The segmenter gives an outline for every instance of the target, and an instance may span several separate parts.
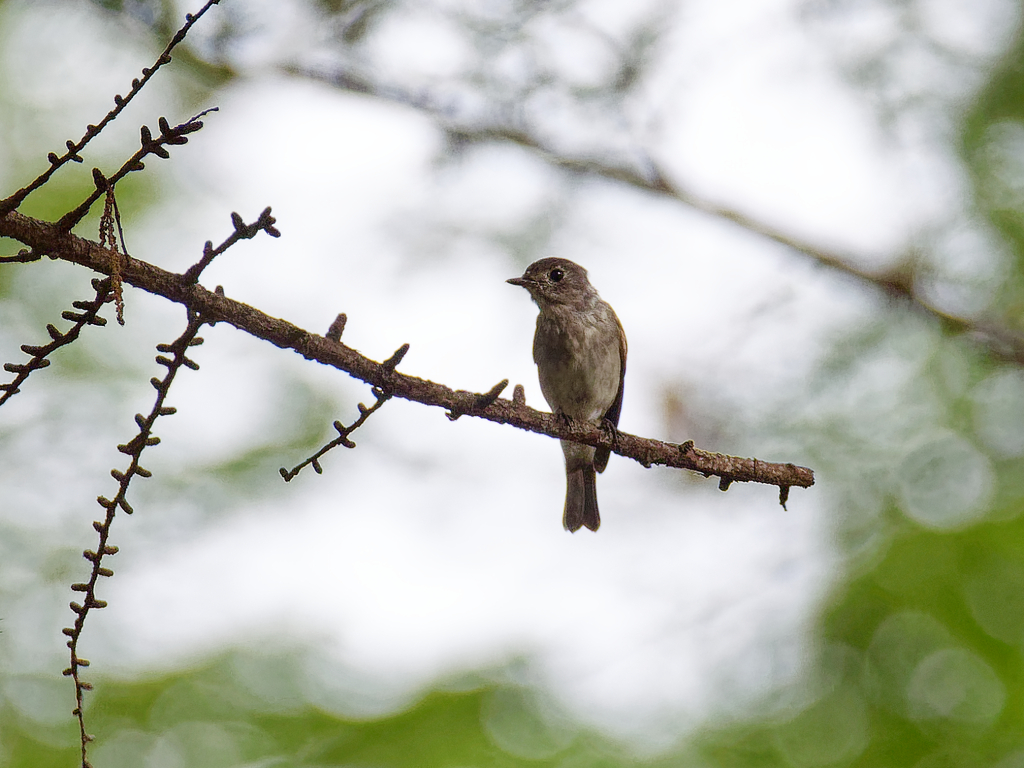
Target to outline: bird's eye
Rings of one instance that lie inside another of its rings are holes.
[[[559,268],[555,268],[549,273],[549,277],[552,282],[559,282],[563,279],[564,275],[564,271]]]

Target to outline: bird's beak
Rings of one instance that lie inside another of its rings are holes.
[[[522,287],[527,288],[531,282],[522,277],[516,277],[505,280],[507,283]]]

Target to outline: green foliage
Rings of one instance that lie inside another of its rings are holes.
[[[901,766],[927,768],[1024,765],[1024,739],[1019,724],[1024,712],[1024,451],[1014,438],[1024,426],[1024,407],[1006,384],[1019,381],[1019,371],[979,354],[963,338],[912,331],[905,318],[888,317],[844,339],[809,390],[820,397],[801,413],[797,428],[815,451],[820,483],[839,493],[837,526],[851,556],[848,577],[836,587],[822,611],[814,660],[790,697],[803,702],[723,727],[711,727],[691,744],[702,765],[722,767]],[[1024,38],[1019,36],[961,121],[960,148],[973,184],[973,202],[980,217],[996,227],[1011,261],[993,290],[992,316],[1019,328],[1024,298],[1024,184],[1019,173],[1024,155]],[[963,472],[963,463],[911,463],[915,439],[938,428],[940,445],[966,444],[990,474],[992,489],[970,519],[948,524],[927,515],[949,499],[931,497],[922,508],[913,486],[959,493],[963,483],[943,484],[943,472]],[[873,381],[865,371],[889,371]]]
[[[991,73],[990,78],[965,116],[960,140],[962,153],[974,186],[974,194],[980,211],[999,232],[1009,247],[1013,264],[1000,290],[999,309],[1019,328],[1024,308],[1024,188],[1021,175],[1020,141],[1024,131],[1024,36],[1018,33],[1015,43]]]
[[[640,764],[596,734],[576,732],[522,690],[487,684],[431,692],[394,714],[373,718],[344,717],[313,705],[294,687],[294,657],[257,657],[238,652],[193,669],[135,681],[105,681],[98,684],[90,705],[90,730],[99,736],[92,748],[92,764],[112,768],[128,765],[214,767],[248,764],[293,766],[368,765],[416,768],[481,765],[509,768],[516,766],[619,766]],[[78,751],[70,719],[59,728],[59,740],[23,717],[24,699],[6,702],[2,711],[7,767],[74,765]]]

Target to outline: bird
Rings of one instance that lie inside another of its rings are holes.
[[[544,258],[529,265],[523,275],[505,281],[526,289],[539,308],[533,345],[533,355],[543,396],[555,414],[577,420],[606,423],[614,430],[618,424],[622,406],[627,353],[626,335],[616,314],[589,282],[587,272],[582,266],[563,258]],[[583,527],[596,532],[601,524],[596,492],[596,473],[605,471],[611,450],[562,440],[567,482],[562,527],[573,533]]]

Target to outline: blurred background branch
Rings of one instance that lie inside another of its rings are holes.
[[[446,134],[452,146],[465,146],[492,143],[508,143],[537,154],[547,162],[571,174],[588,175],[627,185],[639,191],[665,197],[705,214],[723,220],[809,258],[821,266],[861,282],[939,322],[947,332],[966,335],[970,342],[981,346],[996,359],[1024,365],[1024,333],[992,318],[970,318],[942,309],[916,287],[919,255],[914,253],[889,256],[894,265],[879,272],[856,266],[864,258],[833,251],[787,232],[783,228],[695,193],[662,169],[649,151],[634,148],[633,154],[638,156],[632,164],[592,155],[577,155],[571,146],[555,147],[533,134],[524,126],[470,121],[457,114],[440,95],[423,92],[405,92],[398,86],[380,83],[350,72],[332,73],[286,66],[289,74],[324,82],[340,89],[408,106],[429,115]]]

